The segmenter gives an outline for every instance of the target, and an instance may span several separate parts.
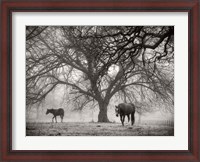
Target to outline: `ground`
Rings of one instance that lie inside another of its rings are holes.
[[[131,126],[127,123],[124,127],[119,123],[95,123],[93,122],[89,123],[67,122],[65,123],[27,123],[26,128],[26,135],[29,136],[173,136],[174,134],[174,128],[170,126],[162,125],[149,125],[145,124],[141,125],[135,125]]]

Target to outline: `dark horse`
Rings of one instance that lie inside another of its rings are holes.
[[[117,118],[119,114],[120,115],[120,119],[123,126],[124,126],[125,115],[126,116],[128,117],[128,123],[130,119],[130,113],[131,115],[131,125],[133,125],[135,121],[135,117],[134,116],[135,112],[135,108],[134,104],[130,103],[121,103],[117,106],[114,107],[116,107],[115,110]]]
[[[47,109],[46,114],[52,113],[53,115],[52,122],[54,122],[53,120],[55,117],[56,124],[57,122],[56,116],[60,116],[61,118],[61,122],[63,122],[64,112],[65,111],[61,108],[57,109]]]

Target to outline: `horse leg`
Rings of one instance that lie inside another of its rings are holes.
[[[130,115],[128,113],[127,118],[128,116],[128,123],[130,120]]]
[[[55,120],[57,124],[57,119],[55,115]]]
[[[125,115],[123,115],[123,124],[124,126],[125,116]]]
[[[53,116],[52,120],[52,124],[54,121],[53,119],[56,117]]]
[[[133,125],[135,121],[135,115],[134,117],[135,112],[134,111],[131,115],[131,124]]]
[[[122,126],[124,126],[123,117],[124,116],[120,115],[120,121],[121,119]]]
[[[60,118],[61,116],[61,122],[63,122],[63,116],[61,114]]]

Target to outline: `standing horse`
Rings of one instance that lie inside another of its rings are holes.
[[[55,117],[56,124],[57,122],[56,116],[60,116],[61,118],[61,122],[63,122],[64,112],[65,111],[61,108],[57,109],[47,109],[46,114],[46,115],[50,113],[54,114],[53,115],[52,122],[54,122],[53,120]]]
[[[116,107],[115,110],[117,118],[119,114],[120,115],[120,119],[123,126],[124,126],[125,115],[126,116],[128,117],[128,123],[130,119],[130,114],[131,116],[131,125],[133,125],[135,121],[135,115],[134,117],[135,113],[135,108],[134,104],[130,103],[121,103],[117,106],[114,107]]]

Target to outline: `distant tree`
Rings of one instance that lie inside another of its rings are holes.
[[[73,95],[80,108],[84,107],[91,102],[97,102],[99,109],[98,122],[108,122],[107,109],[110,99],[118,93],[124,92],[124,94],[128,94],[136,95],[135,91],[139,89],[139,87],[143,87],[142,91],[143,95],[152,95],[173,105],[174,86],[173,64],[174,66],[174,27],[168,26],[75,26],[63,27],[65,26],[43,28],[36,33],[33,27],[32,32],[27,26],[26,57],[26,101],[27,105],[31,105],[40,102],[54,89],[59,85],[64,85],[71,88],[70,94]]]

